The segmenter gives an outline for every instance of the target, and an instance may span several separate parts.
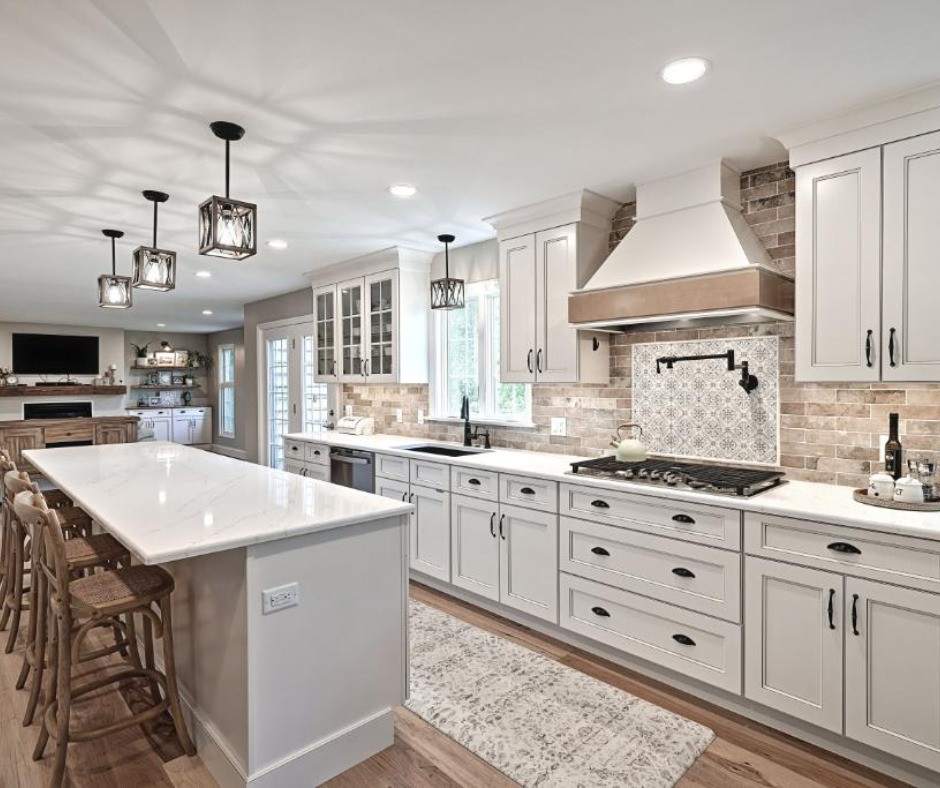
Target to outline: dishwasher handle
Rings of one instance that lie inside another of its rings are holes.
[[[331,462],[338,462],[359,465],[367,465],[371,463],[369,459],[332,454],[331,457]]]

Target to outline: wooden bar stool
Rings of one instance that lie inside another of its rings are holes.
[[[33,755],[37,761],[42,758],[51,735],[56,745],[50,788],[61,788],[64,777],[68,745],[104,737],[154,718],[169,709],[181,744],[188,755],[195,755],[195,749],[183,719],[176,678],[172,635],[171,596],[175,586],[172,576],[160,567],[136,566],[97,573],[71,581],[63,530],[56,512],[46,507],[41,495],[26,490],[14,497],[14,509],[18,519],[30,528],[36,544],[36,572],[41,575],[48,603],[50,644],[49,668],[42,728]],[[163,640],[164,673],[148,667],[125,663],[116,672],[73,686],[72,666],[89,631],[111,618],[140,615],[150,622],[157,637]],[[135,678],[157,684],[163,690],[163,697],[155,696],[153,706],[128,718],[92,728],[70,730],[71,705],[73,700],[111,685],[119,685]]]

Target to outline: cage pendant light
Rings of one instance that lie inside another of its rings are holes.
[[[142,195],[153,204],[153,243],[151,247],[141,246],[134,250],[132,287],[146,290],[167,291],[174,289],[176,272],[176,252],[157,248],[158,205],[169,200],[169,195],[160,191],[145,190]]]
[[[450,277],[449,272],[449,244],[455,241],[455,236],[448,234],[438,235],[438,240],[445,245],[445,277],[431,282],[431,308],[447,310],[461,309],[465,307],[464,280]]]
[[[219,121],[210,124],[213,133],[225,142],[225,197],[212,196],[199,206],[199,254],[239,260],[255,255],[257,250],[256,235],[257,205],[229,198],[230,171],[230,143],[241,139],[245,133],[245,129],[234,123]]]
[[[111,274],[103,274],[98,279],[99,306],[105,308],[126,309],[132,307],[132,290],[130,277],[116,275],[116,239],[124,236],[123,231],[108,229],[102,230],[103,235],[111,239],[112,265]]]

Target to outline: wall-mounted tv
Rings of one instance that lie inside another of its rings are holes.
[[[99,375],[99,337],[93,336],[12,333],[12,352],[13,372],[18,375]]]

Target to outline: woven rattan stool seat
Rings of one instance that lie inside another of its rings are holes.
[[[96,611],[108,610],[126,605],[133,606],[146,598],[170,593],[174,587],[174,581],[171,575],[160,567],[146,566],[135,566],[111,571],[99,573],[73,581],[68,585],[74,602]]]
[[[129,553],[121,543],[108,534],[99,534],[86,537],[73,538],[65,541],[65,554],[70,566],[77,568],[83,568],[87,566],[99,566],[129,557]]]

